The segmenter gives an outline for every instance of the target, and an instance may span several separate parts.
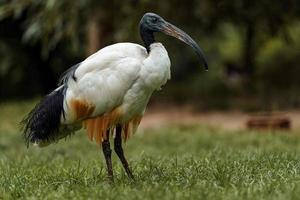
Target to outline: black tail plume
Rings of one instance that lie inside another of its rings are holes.
[[[40,101],[27,116],[22,122],[24,132],[24,136],[27,146],[29,146],[29,143],[35,143],[39,144],[43,143],[45,144],[57,141],[58,139],[59,130],[61,122],[61,116],[64,115],[63,103],[64,99],[64,87],[62,86],[58,89],[49,94]]]

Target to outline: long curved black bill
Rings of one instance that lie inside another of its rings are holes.
[[[204,64],[205,71],[206,70],[208,70],[208,65],[203,52],[202,50],[194,40],[186,33],[180,29],[173,25],[167,22],[166,23],[163,29],[162,28],[162,32],[166,34],[174,37],[182,41],[192,47],[196,53],[202,61]]]

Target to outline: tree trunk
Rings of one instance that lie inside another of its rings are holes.
[[[87,56],[88,56],[94,53],[106,45],[107,40],[111,35],[113,31],[113,15],[112,8],[106,6],[105,8],[95,8],[88,20],[87,29],[87,43],[86,52]]]
[[[252,22],[248,22],[246,25],[244,45],[244,46],[243,65],[245,74],[245,78],[249,81],[253,78],[253,76],[255,68],[255,48],[254,44],[255,40],[255,24]]]
[[[95,16],[91,16],[88,22],[87,29],[87,47],[86,52],[87,56],[88,56],[94,53],[99,49],[100,45],[99,30],[100,32],[99,27],[98,19],[97,15],[93,15]]]

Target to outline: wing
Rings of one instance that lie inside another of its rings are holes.
[[[95,69],[93,68],[102,69],[110,66],[106,64],[106,62],[110,62],[113,60],[118,60],[118,58],[123,58],[128,57],[140,59],[138,58],[146,58],[148,55],[146,49],[142,46],[137,44],[131,43],[116,43],[118,44],[111,45],[101,49],[87,58],[82,62],[75,65],[71,67],[63,73],[59,79],[58,86],[65,84],[71,79],[76,80],[78,76],[79,78],[89,71],[93,71]],[[75,75],[76,72],[76,77]]]
[[[143,47],[129,43],[121,43],[118,45],[116,44],[105,48],[99,51],[82,62],[81,62],[79,66],[74,67],[74,71],[69,71],[62,80],[67,85],[65,94],[64,105],[65,117],[64,122],[68,124],[73,122],[92,117],[99,116],[114,109],[123,103],[123,99],[127,91],[128,91],[138,78],[142,63],[147,54]]]

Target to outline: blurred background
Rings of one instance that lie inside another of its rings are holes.
[[[300,26],[300,0],[116,0],[0,0],[0,199],[100,199],[175,199],[299,199],[300,187]],[[106,179],[106,170],[101,151],[96,143],[89,141],[84,130],[67,139],[46,148],[26,148],[22,136],[19,123],[42,97],[57,87],[57,82],[61,74],[70,67],[105,46],[119,42],[130,42],[142,44],[138,28],[139,21],[145,12],[154,12],[188,33],[204,50],[210,69],[206,72],[192,49],[178,40],[162,34],[156,34],[156,40],[162,42],[168,51],[171,62],[172,79],[159,91],[154,92],[137,134],[124,145],[125,153],[136,177],[136,181],[129,181],[117,157],[113,153],[113,162],[116,184],[111,185]]]
[[[185,105],[195,111],[230,111],[234,110],[243,111],[268,112],[299,109],[300,103],[300,4],[299,0],[274,1],[264,0],[191,0],[187,1],[177,0],[168,1],[134,0],[111,1],[97,0],[0,0],[0,102],[5,102],[38,99],[56,87],[59,76],[67,69],[103,47],[114,43],[127,41],[142,44],[138,30],[138,22],[145,12],[154,12],[176,25],[191,35],[204,50],[209,64],[209,71],[205,72],[194,52],[189,47],[173,38],[158,34],[156,39],[163,43],[168,51],[172,64],[172,78],[163,89],[155,94],[150,103],[152,105]]]

